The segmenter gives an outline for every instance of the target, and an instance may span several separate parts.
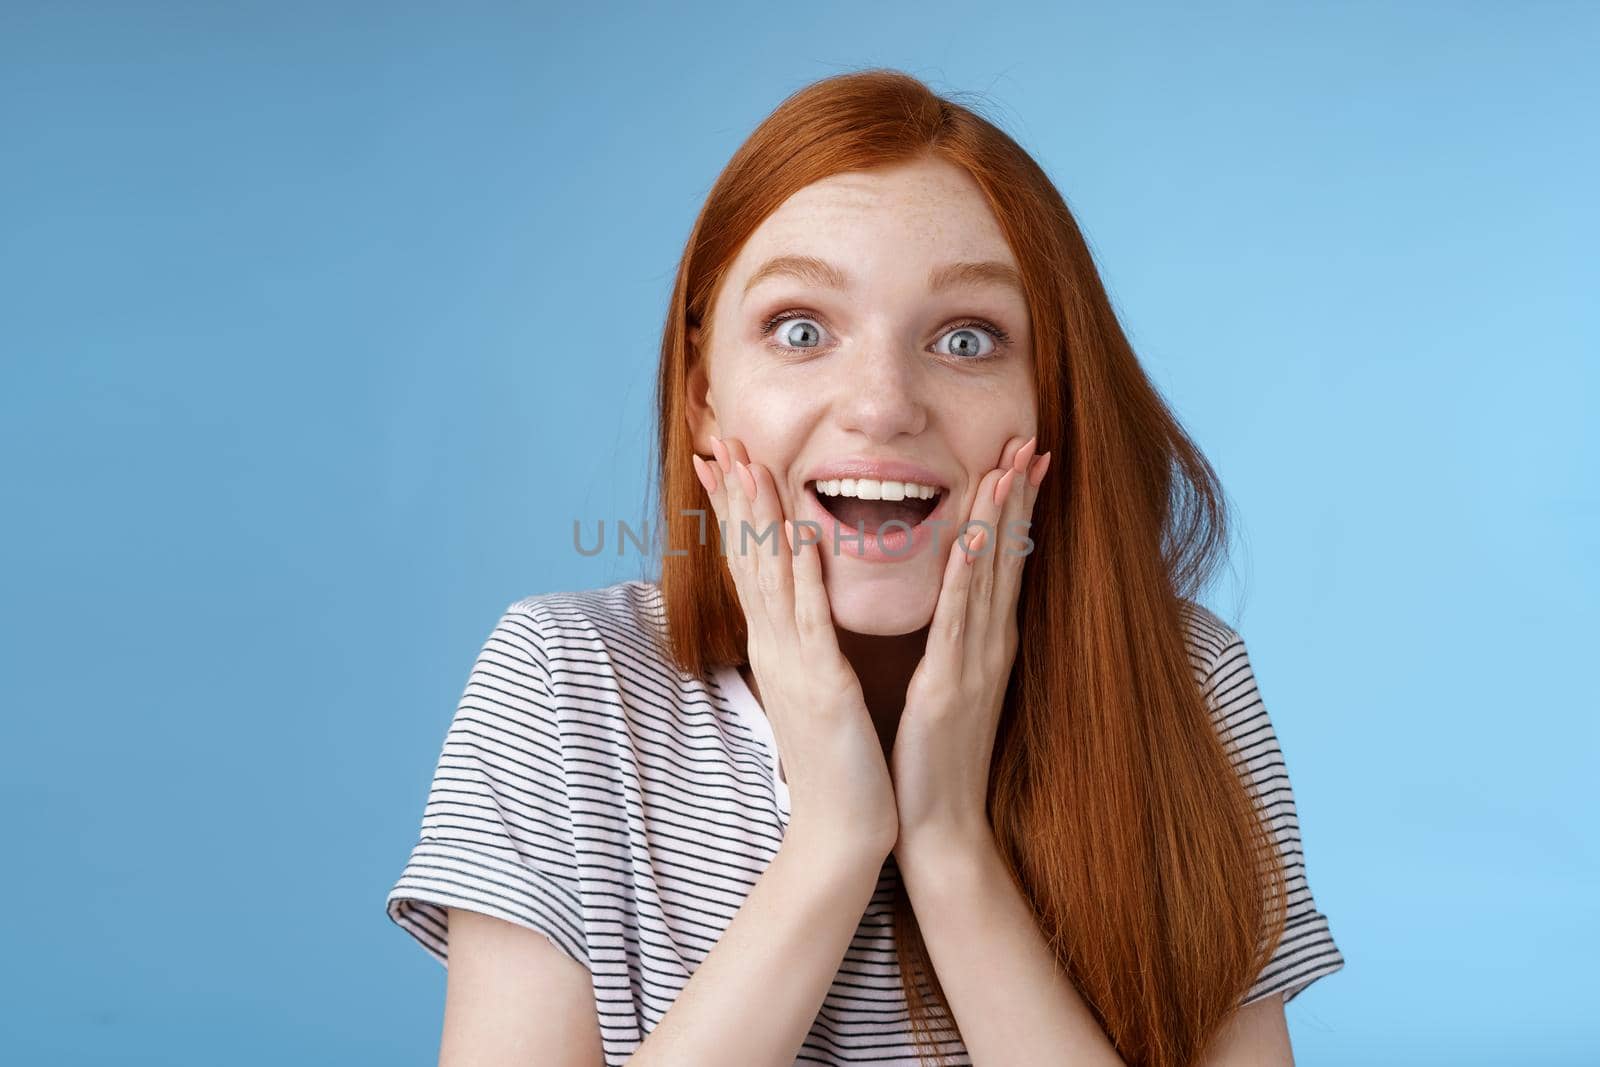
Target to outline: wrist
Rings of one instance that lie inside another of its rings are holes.
[[[809,861],[834,869],[863,869],[880,870],[893,849],[893,843],[883,841],[881,835],[869,835],[842,828],[838,821],[806,819],[792,813],[785,831],[781,847],[785,852],[803,854]]]
[[[1000,861],[999,847],[987,822],[982,825],[934,830],[930,828],[915,835],[903,835],[894,848],[897,865],[908,880],[930,881],[967,880],[981,876],[988,866]]]
[[[968,856],[997,848],[993,829],[987,819],[973,819],[962,822],[931,825],[914,829],[902,827],[894,846],[897,857],[926,856],[945,859]]]

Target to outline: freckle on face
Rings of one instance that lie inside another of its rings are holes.
[[[949,488],[952,521],[943,549],[972,505],[979,484],[1011,435],[1031,433],[1035,417],[1028,310],[1020,294],[999,286],[977,286],[929,292],[929,270],[946,263],[998,261],[1015,267],[1016,261],[976,183],[959,168],[941,161],[835,176],[800,190],[757,227],[727,274],[713,310],[715,329],[707,363],[717,423],[771,470],[785,514],[793,518],[807,507],[806,474],[824,461],[850,457],[909,460],[937,472]],[[838,623],[863,633],[905,633],[927,624],[942,577],[944,560],[926,552],[897,563],[871,564],[823,551],[823,569]],[[957,322],[973,318],[991,321],[1011,335],[1010,349],[986,363],[965,363],[938,346]],[[788,276],[763,281],[745,297],[744,283],[758,266],[779,255],[812,256],[844,271],[852,285],[846,292]],[[774,335],[760,336],[760,321],[791,308],[815,326],[812,350],[773,348]]]

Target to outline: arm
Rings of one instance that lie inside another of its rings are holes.
[[[999,1064],[1123,1064],[1112,1044],[1057,963],[991,837],[975,835],[971,841],[951,840],[896,854],[930,956],[973,1062],[981,1067]],[[1268,996],[1240,1010],[1222,1030],[1202,1061],[1205,1067],[1294,1067],[1281,996]]]
[[[948,838],[896,851],[901,874],[931,960],[967,1050],[978,1067],[1072,1064],[1123,1065],[1109,1040],[1054,957],[1037,926],[1028,903],[1014,883],[991,836],[973,835],[971,840]]]
[[[811,835],[791,823],[778,852],[726,930],[660,1022],[627,1062],[636,1067],[792,1065],[818,1012],[874,890],[886,851],[854,847],[834,836]],[[598,1067],[605,1061],[588,971],[536,932],[468,909],[450,908],[451,950],[440,1064],[513,1065],[537,1063],[561,1067]]]
[[[1009,439],[995,468],[981,480],[968,522],[980,523],[979,533],[952,545],[923,656],[909,682],[890,757],[900,830],[894,853],[932,965],[969,1054],[978,1066],[1123,1064],[1114,1047],[1056,959],[996,845],[986,810],[986,795],[996,731],[1020,640],[1017,610],[1024,556],[1016,552],[980,552],[989,530],[1026,528],[1050,458],[1033,456],[1038,437]]]
[[[793,1065],[866,909],[888,850],[857,848],[826,832],[813,835],[792,821],[778,852],[732,921],[658,1025],[628,1062],[635,1067],[761,1067]]]
[[[604,1058],[591,980],[583,965],[560,951],[536,931],[479,912],[451,906],[448,911],[450,949],[444,1021],[439,1060],[440,1067],[545,1064],[551,1067],[600,1067]]]
[[[1283,998],[1279,993],[1263,997],[1240,1009],[1223,1028],[1202,1058],[1201,1067],[1295,1067],[1285,1015]]]

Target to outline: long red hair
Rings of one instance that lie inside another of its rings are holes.
[[[868,70],[817,81],[786,99],[738,149],[707,196],[679,265],[663,336],[658,382],[659,537],[683,555],[665,553],[660,570],[670,654],[682,670],[697,675],[745,660],[744,620],[726,566],[686,512],[706,505],[692,468],[687,403],[694,326],[708,344],[712,302],[726,271],[755,227],[798,189],[831,175],[936,156],[965,168],[980,185],[1019,263],[1031,314],[1040,452],[1053,451],[1055,470],[1037,499],[1019,609],[1020,645],[997,734],[987,803],[994,834],[1047,942],[1123,1059],[1130,1064],[1176,1067],[1195,1063],[1271,958],[1284,928],[1284,877],[1268,832],[1228,755],[1187,657],[1185,602],[1199,594],[1226,553],[1227,514],[1217,477],[1146,376],[1120,326],[1079,228],[1060,194],[1037,163],[995,124],[900,71]],[[935,1040],[958,1032],[903,888],[894,907],[898,951],[913,1028],[925,1062],[938,1062]]]

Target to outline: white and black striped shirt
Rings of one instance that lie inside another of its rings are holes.
[[[447,906],[473,910],[535,930],[590,972],[607,1065],[623,1064],[666,1013],[775,856],[789,819],[788,789],[779,776],[771,725],[735,668],[721,669],[708,683],[678,671],[662,652],[663,605],[658,585],[634,579],[598,589],[531,596],[509,606],[482,648],[444,740],[414,849],[387,899],[387,914],[443,964],[447,959]],[[1190,659],[1256,796],[1264,798],[1290,877],[1288,926],[1274,958],[1245,1000],[1276,994],[1290,998],[1344,962],[1307,885],[1294,802],[1285,764],[1239,635],[1203,606],[1186,607]],[[892,854],[796,1062],[917,1065],[895,951],[891,910],[898,874]],[[955,1063],[970,1063],[957,1040],[943,1046]]]

